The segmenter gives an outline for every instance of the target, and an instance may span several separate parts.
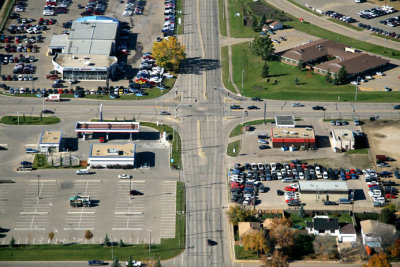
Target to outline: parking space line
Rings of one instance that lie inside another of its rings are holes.
[[[144,214],[144,212],[115,212],[116,215],[139,215]]]
[[[162,188],[161,192],[162,196],[161,215],[160,220],[160,238],[174,238],[176,229],[175,225],[176,221],[176,181],[164,181],[162,184]]]
[[[33,211],[35,212],[20,212],[21,215],[46,215],[49,213],[47,212],[39,212]]]
[[[101,182],[101,180],[75,180],[75,182]]]
[[[144,180],[131,180],[133,181],[126,180],[122,180],[118,182],[121,183],[146,183],[146,181]]]
[[[117,228],[113,227],[112,230],[117,231],[121,230],[126,231],[139,231],[144,229],[142,228]]]
[[[83,214],[81,213],[86,214],[96,214],[96,212],[94,211],[68,211],[68,214]]]
[[[40,179],[39,181],[40,183],[45,182],[56,182],[56,180],[44,180]],[[37,184],[38,180],[36,179],[37,180],[32,179],[31,178],[30,182],[36,182]]]

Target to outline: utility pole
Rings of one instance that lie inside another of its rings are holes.
[[[147,230],[149,233],[149,254],[151,254],[151,234],[152,230],[151,229],[147,229]]]
[[[357,101],[358,87],[358,81],[360,77],[358,75],[357,77],[356,84],[355,97],[355,101]]]
[[[40,182],[39,183],[40,179],[40,175],[37,175],[37,190],[38,188],[37,194],[37,198],[39,201],[40,197],[40,184],[39,186]]]
[[[243,96],[243,80],[244,72],[244,68],[242,71],[242,82],[241,93]]]

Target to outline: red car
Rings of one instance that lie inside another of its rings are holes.
[[[105,143],[105,136],[104,138],[103,136],[99,138],[100,143]]]
[[[386,198],[390,198],[393,199],[398,197],[394,194],[386,194],[385,198],[386,196]]]
[[[285,189],[283,190],[288,191],[292,191],[293,192],[297,190],[296,188],[289,186],[287,186],[283,188]]]

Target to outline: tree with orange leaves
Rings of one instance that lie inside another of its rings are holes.
[[[153,45],[153,52],[152,56],[156,59],[158,65],[172,71],[178,71],[179,67],[181,61],[186,58],[185,50],[185,46],[182,46],[178,40],[174,37],[169,37],[168,39],[164,39],[160,42],[155,42]]]
[[[387,257],[387,254],[383,252],[382,252],[378,254],[374,254],[369,260],[367,265],[365,264],[364,263],[363,267],[391,267],[392,265],[389,261]]]

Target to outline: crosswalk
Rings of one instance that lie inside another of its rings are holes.
[[[96,203],[90,207],[69,207],[67,217],[65,223],[64,230],[93,230],[96,222],[96,211],[97,207]],[[74,193],[78,195],[89,196],[93,203],[99,200],[101,187],[101,180],[76,180],[73,187]]]
[[[144,197],[146,193],[146,181],[136,180],[131,181],[127,181],[119,181],[117,191],[116,198],[117,196],[116,203],[115,212],[112,230],[143,230],[144,213],[145,209]],[[136,194],[130,195],[131,189]]]
[[[15,229],[16,231],[33,230],[41,231],[45,230],[47,225],[48,219],[48,215],[53,205],[52,200],[55,194],[56,190],[56,180],[41,180],[30,180],[27,188],[25,194],[24,199],[22,205],[22,210],[18,218]]]
[[[176,222],[176,181],[162,181],[162,190],[161,211],[160,234],[160,238],[175,238],[175,234],[176,230],[175,226]]]

